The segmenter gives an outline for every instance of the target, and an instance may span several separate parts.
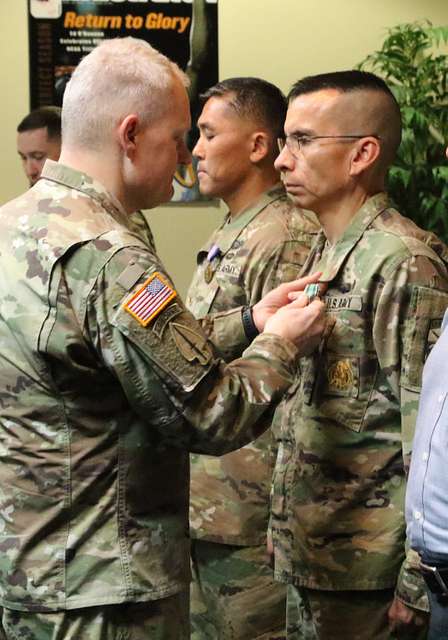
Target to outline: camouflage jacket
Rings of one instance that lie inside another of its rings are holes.
[[[404,461],[410,453],[425,356],[435,341],[448,301],[447,248],[431,234],[421,230],[390,207],[385,194],[377,194],[362,207],[338,242],[329,247],[322,233],[303,271],[323,270],[322,281],[327,282],[326,306],[335,323],[327,340],[315,355],[300,361],[301,374],[278,407],[274,422],[281,437],[273,480],[272,517],[276,578],[312,588],[334,590],[356,590],[390,588],[395,585],[405,551],[404,495],[405,483]]]
[[[139,236],[145,243],[150,249],[154,253],[156,253],[156,249],[154,237],[148,221],[142,211],[137,211],[130,216],[130,224],[131,230]]]
[[[198,268],[188,293],[187,306],[197,318],[204,318],[212,340],[226,359],[238,354],[238,339],[244,345],[247,339],[240,329],[241,306],[256,304],[268,291],[282,282],[296,278],[307,258],[312,241],[317,238],[318,226],[311,216],[295,208],[287,199],[283,188],[277,186],[262,195],[255,204],[233,220],[228,216],[222,226],[212,236],[198,255]],[[218,458],[195,455],[191,457],[190,527],[192,536],[226,544],[252,545],[261,544],[265,540],[269,517],[269,497],[273,467],[276,455],[276,443],[269,430],[254,442],[239,450]],[[239,317],[227,311],[239,309]],[[229,324],[229,317],[235,320]]]
[[[156,255],[129,227],[129,219],[118,202],[90,177],[48,161],[42,179],[24,195],[0,208],[0,368],[2,379],[0,398],[0,604],[8,608],[31,610],[61,609],[162,598],[186,588],[189,580],[188,497],[188,450],[209,453],[224,453],[260,435],[265,423],[263,416],[291,383],[296,371],[296,348],[275,335],[259,336],[246,351],[243,359],[227,365],[216,360],[199,325],[184,307]]]

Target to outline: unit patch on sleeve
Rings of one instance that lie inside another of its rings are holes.
[[[125,310],[129,313],[143,326],[147,326],[151,320],[157,316],[177,294],[159,272],[154,272],[137,291],[123,306]]]

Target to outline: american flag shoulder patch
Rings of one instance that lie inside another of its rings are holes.
[[[169,284],[159,272],[153,273],[127,302],[123,304],[124,309],[129,313],[143,326],[147,326],[151,320],[157,316],[168,304],[172,300],[177,296],[176,292]]]

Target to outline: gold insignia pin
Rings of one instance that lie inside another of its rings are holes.
[[[209,262],[206,267],[204,273],[204,277],[205,281],[207,284],[210,283],[213,278],[214,272],[214,270],[211,264]]]
[[[354,377],[352,367],[348,360],[341,360],[332,364],[329,368],[327,374],[329,385],[335,389],[342,390],[352,387],[354,383]]]

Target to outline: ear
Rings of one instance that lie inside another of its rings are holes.
[[[136,138],[139,131],[139,121],[138,116],[134,114],[130,114],[123,119],[119,125],[118,130],[118,138],[119,144],[124,154],[131,159],[135,156],[136,148]]]
[[[360,139],[358,143],[355,145],[351,159],[350,166],[350,175],[355,176],[359,175],[371,167],[378,160],[381,151],[380,142],[377,138],[367,136],[364,138]]]
[[[250,140],[250,157],[251,162],[255,163],[259,162],[265,158],[269,153],[269,141],[268,137],[266,133],[262,131],[252,133]]]

